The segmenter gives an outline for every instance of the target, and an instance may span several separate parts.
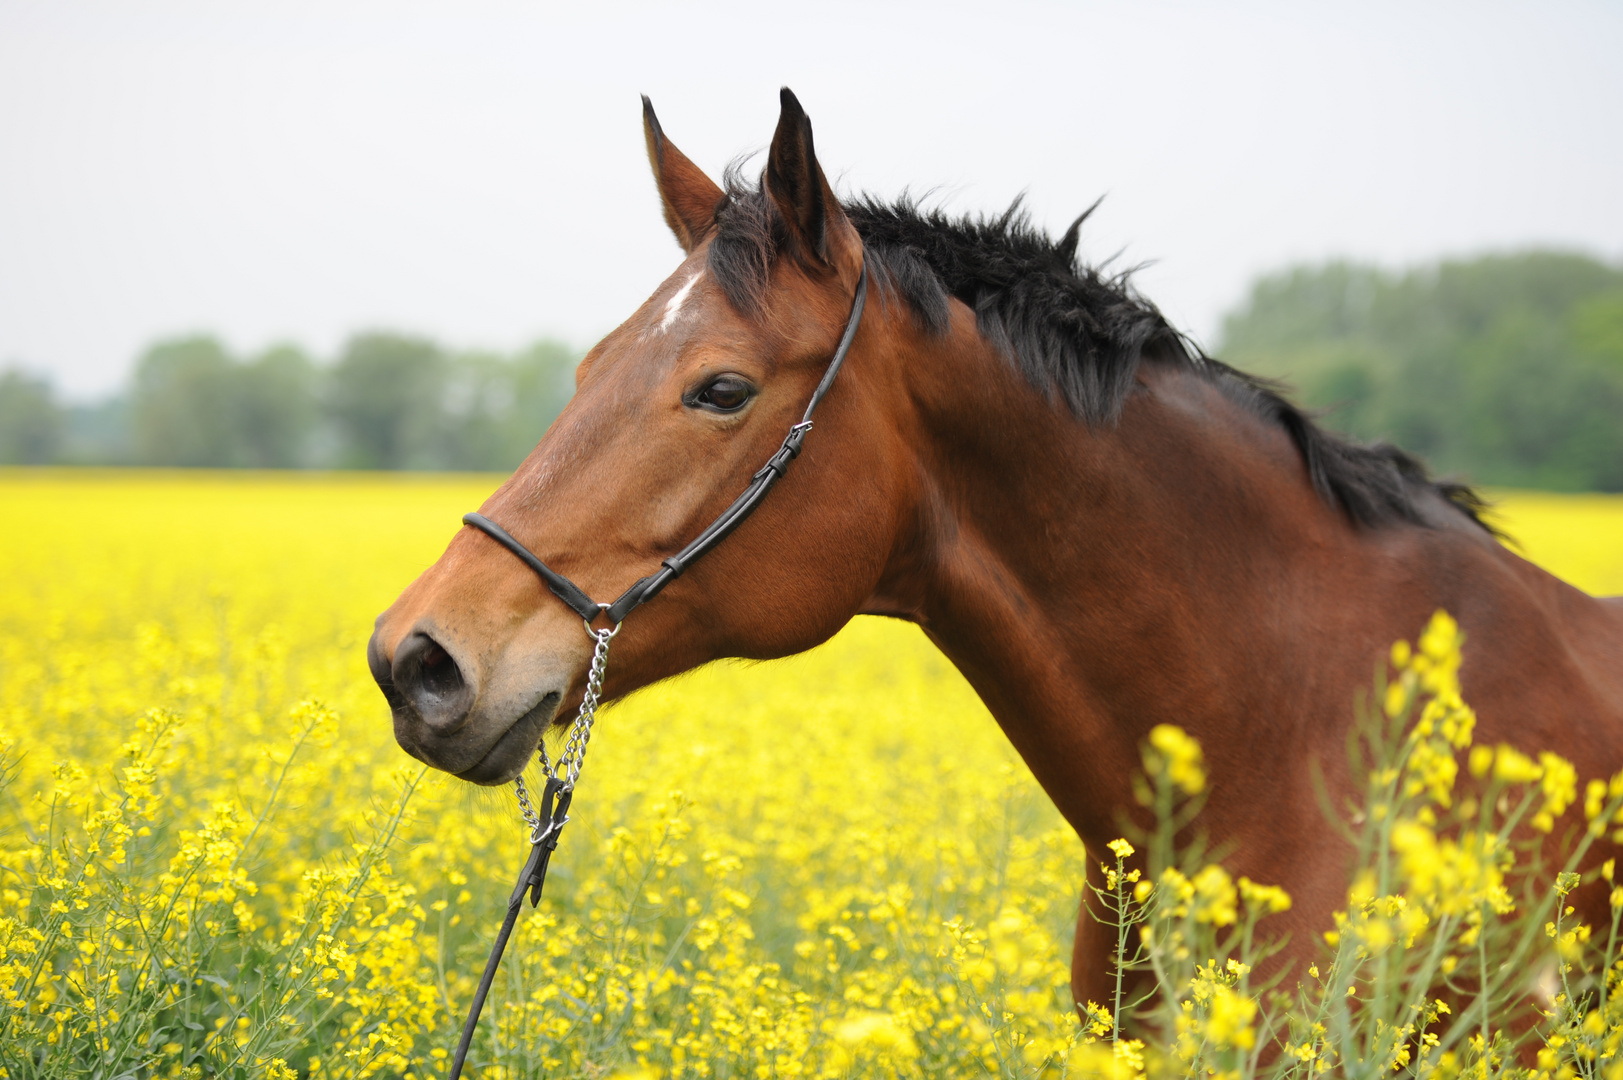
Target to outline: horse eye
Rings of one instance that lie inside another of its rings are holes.
[[[696,404],[721,412],[733,412],[743,407],[753,394],[753,388],[741,379],[731,376],[722,376],[713,380],[691,397],[690,404]]]

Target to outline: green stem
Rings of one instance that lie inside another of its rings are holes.
[[[1491,1064],[1490,1021],[1490,980],[1486,949],[1487,921],[1488,913],[1486,904],[1480,904],[1478,909],[1482,916],[1482,924],[1478,928],[1477,944],[1479,964],[1481,975],[1480,999],[1481,1003],[1482,1074],[1484,1080],[1489,1077]]]
[[[1115,909],[1117,933],[1117,941],[1115,957],[1115,983],[1112,1013],[1112,1043],[1119,1041],[1121,1004],[1123,985],[1126,936],[1130,925],[1126,905],[1124,864],[1121,856],[1117,854],[1116,863]]]

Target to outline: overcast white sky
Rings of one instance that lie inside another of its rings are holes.
[[[1493,248],[1560,245],[1623,259],[1623,3],[1004,3],[574,4],[355,2],[106,3],[0,0],[0,366],[19,362],[81,398],[115,389],[139,350],[158,336],[211,330],[242,351],[289,339],[328,356],[352,330],[382,326],[424,332],[455,345],[512,348],[544,333],[587,345],[623,319],[674,266],[680,253],[662,225],[643,154],[638,93],[650,93],[670,138],[709,172],[769,141],[781,83],[794,87],[813,119],[820,160],[843,191],[936,190],[954,209],[998,210],[1022,190],[1039,221],[1056,230],[1100,194],[1108,196],[1083,244],[1091,257],[1153,262],[1139,284],[1179,324],[1209,342],[1257,272],[1341,254],[1396,265]]]

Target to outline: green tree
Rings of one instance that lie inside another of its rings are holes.
[[[507,471],[516,467],[529,453],[569,399],[573,389],[573,373],[580,355],[560,342],[543,340],[510,358],[488,353],[464,353],[450,361],[443,445],[445,465],[450,468]]]
[[[338,432],[340,463],[350,467],[392,469],[444,467],[444,411],[447,388],[447,360],[437,345],[425,339],[385,333],[366,333],[352,338],[327,378],[327,407]]]
[[[1399,275],[1343,262],[1294,269],[1257,281],[1246,303],[1226,319],[1221,354],[1236,366],[1293,383],[1305,404],[1327,411],[1326,423],[1363,438],[1390,440],[1429,458],[1435,466],[1484,482],[1569,489],[1623,490],[1623,271],[1579,254],[1530,252],[1445,262]]]
[[[523,456],[513,457],[506,429],[514,404],[512,369],[504,357],[490,353],[477,352],[457,355],[449,362],[441,447],[444,466],[464,470],[500,470],[513,468]]]
[[[1576,305],[1570,313],[1569,323],[1571,327],[1573,344],[1583,361],[1608,374],[1623,376],[1623,289],[1595,296]]]
[[[1259,358],[1265,366],[1270,356],[1289,357],[1296,351],[1341,342],[1363,342],[1371,336],[1376,298],[1391,289],[1391,278],[1378,269],[1342,261],[1335,261],[1316,267],[1299,266],[1256,280],[1243,307],[1225,316],[1223,333],[1223,351]]]
[[[236,429],[234,364],[222,345],[212,337],[198,336],[162,342],[148,349],[137,363],[131,396],[133,450],[137,463],[166,466],[227,466],[244,464]]]
[[[580,352],[556,340],[542,339],[512,358],[514,403],[509,435],[510,444],[520,460],[530,452],[573,395],[575,372],[582,356]]]
[[[63,446],[65,418],[48,381],[13,368],[0,373],[0,464],[46,464],[57,460]]]
[[[578,353],[555,341],[542,341],[515,355],[468,353],[449,356],[427,339],[377,331],[352,337],[335,365],[322,369],[294,345],[279,345],[247,361],[237,359],[215,338],[198,335],[153,344],[138,360],[129,394],[95,405],[56,407],[47,384],[14,371],[0,377],[0,461],[65,460],[86,463],[134,463],[167,466],[286,468],[335,465],[355,468],[511,470],[528,454],[571,395]]]
[[[261,468],[293,468],[309,463],[309,441],[319,417],[316,385],[317,373],[309,358],[295,347],[285,345],[273,348],[240,367],[234,372],[237,454],[243,464]]]
[[[130,430],[130,402],[127,394],[119,394],[95,403],[70,404],[65,411],[66,430],[62,459],[65,463],[88,465],[128,464],[132,461]]]

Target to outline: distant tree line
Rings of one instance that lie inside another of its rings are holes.
[[[1325,411],[1324,423],[1368,440],[1386,439],[1426,458],[1435,470],[1482,483],[1574,490],[1623,491],[1623,269],[1578,254],[1533,252],[1445,262],[1402,273],[1346,262],[1299,267],[1262,278],[1224,325],[1218,356],[1243,369],[1288,381],[1305,404]],[[569,398],[578,354],[555,342],[542,342],[513,356],[448,352],[427,339],[386,333],[354,336],[335,360],[322,366],[292,346],[238,358],[211,337],[192,337],[160,343],[141,356],[126,392],[98,406],[64,406],[46,381],[15,370],[0,374],[0,462],[397,469],[512,469],[529,451]]]
[[[140,356],[126,391],[97,406],[64,406],[48,382],[13,369],[0,375],[0,462],[222,467],[510,470],[524,458],[570,397],[579,353],[557,342],[543,341],[514,355],[447,351],[428,339],[389,333],[355,335],[332,364],[319,365],[300,349],[284,345],[250,357],[236,357],[216,339],[200,335],[157,343]]]
[[[1287,380],[1306,404],[1325,410],[1324,423],[1368,440],[1385,439],[1426,458],[1435,470],[1483,483],[1563,490],[1623,491],[1623,270],[1575,253],[1533,252],[1444,262],[1400,274],[1344,261],[1296,268],[1258,280],[1245,304],[1226,319],[1219,355],[1238,368]]]

